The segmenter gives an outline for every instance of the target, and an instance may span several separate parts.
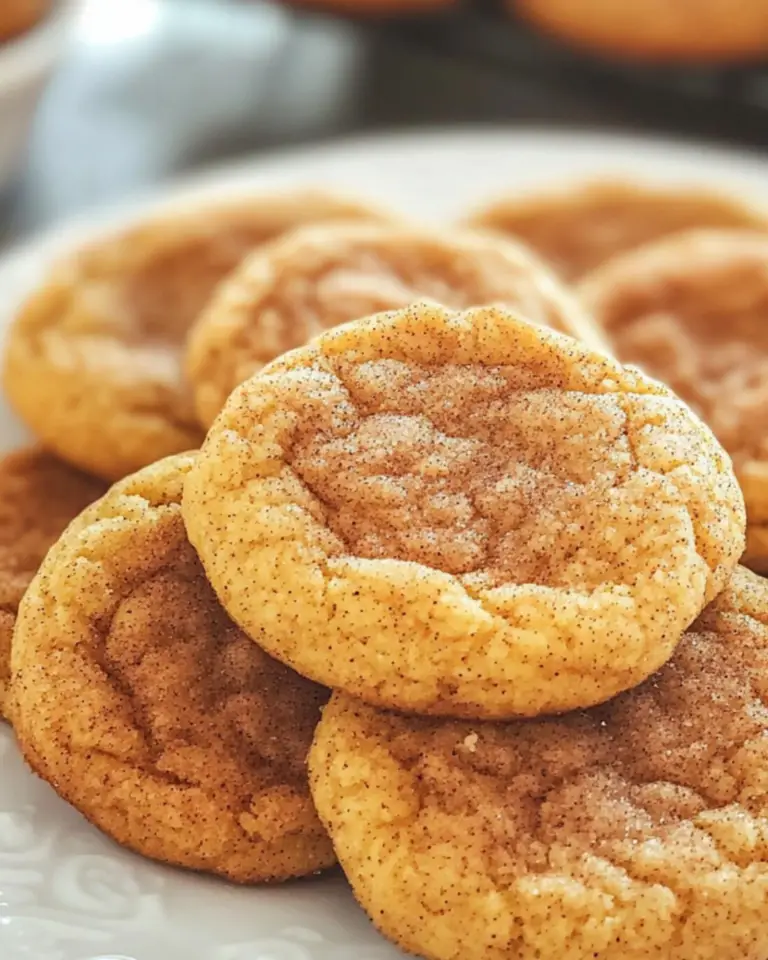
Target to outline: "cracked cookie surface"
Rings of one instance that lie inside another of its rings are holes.
[[[668,659],[685,628],[723,585],[743,549],[745,508],[728,459],[705,426],[664,387],[573,340],[494,307],[454,313],[435,306],[418,305],[328,331],[308,346],[282,357],[235,391],[212,428],[185,487],[186,528],[227,611],[257,643],[299,672],[376,704],[432,714],[491,717],[558,712],[599,702],[641,681]]]
[[[620,360],[640,365],[647,373],[665,382],[705,420],[731,457],[745,496],[749,529],[745,562],[757,569],[768,570],[765,529],[768,524],[768,329],[764,321],[768,307],[768,236],[755,233],[698,231],[660,241],[613,260],[584,279],[578,291],[603,328]]]
[[[162,457],[200,445],[202,434],[182,368],[182,355],[189,330],[216,287],[250,250],[299,224],[319,219],[381,216],[371,207],[321,194],[301,193],[263,197],[243,196],[239,201],[171,212],[94,243],[58,262],[20,311],[9,333],[3,383],[14,409],[46,446],[75,466],[114,481]]]
[[[741,203],[738,199],[700,189],[667,188],[620,181],[578,183],[551,193],[504,198],[475,213],[468,221],[472,227],[488,229],[523,241],[554,267],[563,278],[573,281],[599,266],[613,256],[670,234],[696,228],[765,228],[768,224],[768,216]]]
[[[209,426],[235,387],[285,351],[304,345],[310,338],[333,326],[383,311],[405,307],[414,301],[430,300],[455,309],[494,303],[511,306],[527,318],[602,347],[598,332],[579,305],[542,264],[517,243],[456,230],[439,232],[407,226],[376,224],[339,224],[308,227],[252,255],[221,287],[191,334],[186,365],[201,421]]]
[[[645,683],[600,707],[557,718],[496,724],[432,720],[385,713],[337,693],[325,709],[310,755],[310,779],[316,804],[359,901],[382,931],[409,952],[435,960],[712,960],[762,960],[768,953],[765,907],[768,889],[768,584],[739,567],[728,585],[685,634],[671,661]]]
[[[100,502],[79,515],[47,557],[21,604],[12,654],[14,724],[22,751],[32,767],[89,819],[121,844],[151,858],[245,882],[280,880],[326,868],[335,862],[330,843],[316,816],[308,791],[305,757],[327,692],[268,657],[235,627],[216,600],[185,533],[180,508],[181,489],[193,456],[178,454],[116,484]]]
[[[48,551],[74,517],[106,491],[106,484],[74,469],[40,448],[33,447],[8,454],[0,459],[0,716],[5,716],[9,682],[11,641],[19,604],[26,589]]]

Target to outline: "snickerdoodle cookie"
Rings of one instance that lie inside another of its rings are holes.
[[[376,17],[380,16],[422,14],[439,10],[456,5],[456,0],[291,0],[291,4],[296,6],[316,8],[346,15]]]
[[[213,427],[184,489],[184,513],[191,539],[227,612],[265,649],[307,676],[377,704],[426,713],[475,717],[532,715],[594,704],[640,682],[669,658],[682,633],[725,582],[744,547],[744,505],[731,465],[709,430],[667,388],[570,338],[493,307],[454,313],[433,305],[420,304],[339,327],[277,360],[234,392]]]
[[[202,435],[182,373],[182,354],[188,330],[220,280],[255,246],[301,223],[329,218],[380,216],[373,208],[323,194],[301,193],[262,197],[244,196],[239,200],[171,213],[95,243],[58,263],[22,309],[10,331],[4,373],[5,389],[18,414],[52,451],[78,467],[113,481],[163,456],[199,445]]]
[[[574,280],[597,267],[612,256],[673,233],[696,228],[768,228],[768,215],[746,205],[736,198],[703,189],[666,187],[615,180],[605,180],[572,184],[549,192],[512,196],[500,200],[474,213],[468,221],[471,226],[487,229],[524,241],[567,279]]]
[[[0,459],[0,717],[5,715],[10,667],[11,640],[19,604],[28,585],[49,549],[72,519],[82,510],[106,491],[106,485],[70,467],[40,448],[30,448],[12,453]]]
[[[664,381],[706,421],[732,458],[746,501],[749,528],[746,563],[768,572],[768,330],[768,233],[698,231],[671,237],[616,258],[584,279],[579,293],[606,332],[619,359],[638,364],[651,375]]]
[[[665,61],[734,61],[763,54],[768,50],[768,5],[762,0],[644,0],[637,2],[614,0],[507,0],[511,9],[553,35],[581,47],[614,56]]]
[[[309,759],[313,797],[356,895],[378,928],[408,951],[431,960],[760,960],[768,955],[768,584],[739,568],[727,588],[686,632],[671,661],[642,685],[597,708],[557,718],[501,724],[439,721],[388,714],[337,694],[325,710]]]
[[[269,658],[234,626],[217,602],[184,531],[180,507],[182,485],[192,463],[192,455],[175,455],[124,480],[75,520],[48,555],[20,605],[12,653],[13,719],[20,745],[30,765],[85,816],[119,842],[149,857],[182,866],[212,872],[238,882],[278,880],[315,871],[333,864],[332,847],[316,817],[308,791],[305,757],[327,693]]]
[[[599,346],[598,333],[577,303],[534,256],[514,242],[457,231],[438,231],[409,226],[359,223],[314,226],[303,229],[253,254],[220,288],[190,336],[187,369],[202,422],[209,426],[235,387],[281,353],[301,345],[325,329],[381,311],[403,307],[426,298],[453,308],[499,303],[518,309],[524,316]]]
[[[0,5],[0,42],[10,39],[34,27],[46,15],[50,8],[52,0],[1,0]]]

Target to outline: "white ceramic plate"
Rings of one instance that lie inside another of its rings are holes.
[[[403,956],[374,932],[338,875],[269,889],[240,889],[212,879],[158,866],[122,850],[100,834],[24,768],[9,730],[0,728],[0,960],[394,960]],[[709,183],[768,205],[768,162],[756,156],[651,141],[570,134],[466,130],[431,134],[380,137],[288,153],[234,169],[223,170],[167,191],[160,204],[183,204],[189,199],[252,188],[284,187],[301,184],[322,185],[370,197],[432,221],[446,221],[499,192],[605,172],[670,183]],[[138,216],[159,203],[151,199],[38,239],[0,262],[0,326],[4,329],[16,305],[54,256],[86,236]],[[25,435],[0,400],[0,445],[9,450]]]

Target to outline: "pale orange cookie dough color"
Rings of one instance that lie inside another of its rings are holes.
[[[410,954],[436,960],[760,960],[768,955],[765,909],[768,902],[768,584],[740,569],[727,587],[684,636],[672,660],[644,684],[595,709],[546,720],[500,724],[437,721],[378,711],[337,693],[325,711],[309,758],[313,797],[356,896],[378,928]]]
[[[115,480],[164,456],[199,446],[202,436],[182,369],[182,356],[188,332],[218,283],[255,247],[300,224],[323,219],[386,216],[382,212],[358,202],[320,193],[302,191],[289,194],[255,195],[172,210],[126,230],[95,241],[59,261],[20,310],[9,332],[4,368],[4,386],[13,408],[48,448],[73,465],[109,480]]]
[[[666,61],[729,62],[758,56],[768,52],[768,6],[761,0],[646,0],[637,3],[631,0],[506,0],[513,11],[561,40],[614,57]]]
[[[3,0],[0,4],[0,43],[14,38],[33,28],[45,18],[52,6],[52,0]]]
[[[78,517],[50,552],[21,602],[12,651],[12,718],[21,749],[29,764],[80,812],[119,843],[151,858],[246,883],[282,880],[327,868],[334,862],[332,847],[316,816],[307,787],[306,756],[327,692],[272,660],[237,629],[217,602],[185,533],[180,507],[182,486],[192,464],[192,455],[179,455],[159,462],[115,485],[104,498]]]
[[[209,426],[234,388],[284,351],[301,346],[312,337],[338,324],[426,299],[454,308],[497,303],[515,308],[526,317],[600,347],[604,346],[596,329],[578,303],[535,256],[517,243],[454,229],[438,231],[406,225],[358,223],[318,225],[301,229],[254,253],[222,284],[190,336],[186,370],[193,386],[200,420]]]
[[[375,703],[415,712],[488,718],[562,711],[599,702],[641,681],[670,657],[682,633],[725,582],[744,547],[744,505],[729,460],[706,427],[665,387],[570,338],[493,307],[454,313],[433,305],[419,304],[337,328],[271,364],[233,393],[211,430],[185,487],[183,507],[188,531],[223,605],[248,634],[267,651],[311,678]]]
[[[6,715],[9,692],[11,643],[19,604],[29,584],[49,549],[74,517],[106,491],[106,484],[74,469],[39,447],[32,447],[10,453],[0,459],[0,716]]]
[[[745,497],[748,518],[746,563],[761,572],[768,572],[768,286],[768,234],[743,231],[694,231],[662,240],[615,258],[583,279],[578,292],[603,329],[619,359],[640,365],[645,371],[665,382],[707,422],[731,457]]]
[[[615,255],[668,235],[695,228],[768,228],[768,211],[752,207],[736,197],[703,188],[655,184],[604,178],[598,181],[577,182],[538,192],[504,197],[473,213],[466,222],[472,227],[486,229],[525,242],[568,281],[576,280]]]
[[[411,14],[424,14],[450,7],[456,5],[456,0],[294,0],[295,4],[300,7],[317,8],[349,16],[362,17],[377,17],[391,15],[407,16]]]

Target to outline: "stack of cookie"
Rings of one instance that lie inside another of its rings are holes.
[[[17,316],[6,347],[4,386],[12,405],[43,445],[0,460],[0,491],[4,495],[0,528],[0,568],[3,596],[0,623],[0,716],[5,715],[11,636],[20,599],[47,551],[79,511],[107,491],[109,484],[165,456],[199,446],[203,433],[181,370],[187,332],[221,280],[231,272],[251,250],[300,225],[336,219],[388,220],[391,216],[373,205],[323,193],[303,191],[287,195],[247,196],[197,209],[174,210],[112,237],[103,238],[57,263]]]
[[[544,264],[514,241],[458,229],[450,233],[412,226],[370,203],[302,190],[292,194],[244,197],[196,209],[174,210],[122,233],[95,242],[58,263],[19,313],[7,342],[4,375],[6,394],[43,446],[8,456],[0,465],[6,520],[0,527],[0,562],[5,592],[0,633],[0,713],[11,715],[25,756],[57,790],[117,840],[149,856],[245,882],[280,879],[315,871],[334,863],[331,845],[312,808],[303,764],[326,691],[271,660],[233,624],[215,597],[186,538],[180,504],[183,481],[192,462],[185,450],[196,447],[233,387],[268,361],[323,329],[368,313],[428,297],[457,306],[501,301],[570,334],[602,342],[583,310]],[[58,540],[29,590],[15,633],[13,695],[9,694],[11,640],[22,596],[49,549]]]
[[[246,882],[288,879],[341,863],[359,900],[380,930],[407,950],[435,960],[671,957],[763,960],[768,882],[768,687],[768,585],[738,565],[745,539],[745,503],[730,459],[711,431],[672,390],[609,356],[606,335],[536,252],[489,229],[428,230],[360,203],[302,195],[170,216],[70,258],[22,310],[9,339],[4,380],[11,400],[45,445],[50,469],[87,471],[60,512],[72,516],[110,480],[116,483],[71,522],[42,560],[65,520],[29,506],[39,568],[17,608],[7,709],[28,763],[101,829],[144,856]],[[35,567],[31,554],[19,568],[16,603]]]
[[[407,950],[429,958],[664,956],[681,944],[707,944],[700,956],[738,957],[765,940],[766,850],[764,667],[768,661],[768,587],[736,564],[743,548],[745,508],[729,461],[709,430],[669,390],[583,344],[492,307],[456,313],[419,305],[331,330],[235,389],[213,426],[184,487],[183,510],[190,538],[228,614],[265,650],[304,676],[336,690],[318,728],[310,758],[313,799],[356,895],[379,928]]]

